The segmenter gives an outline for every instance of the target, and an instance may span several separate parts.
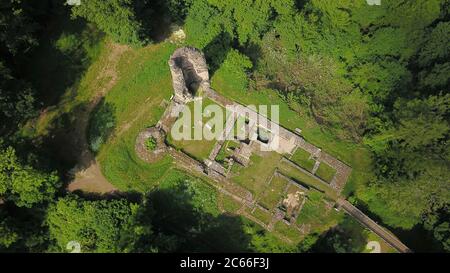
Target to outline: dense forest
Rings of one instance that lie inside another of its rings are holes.
[[[250,240],[239,226],[256,234],[257,230],[252,223],[236,223],[231,226],[224,215],[216,216],[191,205],[199,186],[175,180],[172,189],[158,189],[146,194],[101,200],[96,196],[78,196],[64,192],[69,167],[45,144],[52,143],[49,139],[30,139],[21,133],[26,123],[60,100],[63,86],[81,76],[95,57],[94,41],[105,36],[118,43],[137,48],[159,42],[170,22],[182,25],[187,35],[187,43],[205,51],[212,75],[224,62],[225,56],[232,54],[232,67],[245,73],[244,83],[250,92],[276,91],[298,114],[311,116],[323,130],[352,145],[364,145],[370,150],[372,161],[364,182],[349,190],[350,200],[389,227],[402,232],[416,234],[433,242],[427,251],[450,251],[450,148],[449,144],[450,124],[450,0],[405,0],[385,1],[379,6],[368,6],[365,0],[220,0],[109,0],[82,1],[80,6],[69,6],[62,0],[31,1],[1,0],[0,8],[0,251],[19,251],[32,252],[65,250],[65,242],[75,234],[84,238],[83,244],[92,251],[113,252],[227,251],[272,251],[264,248],[269,242]],[[77,28],[84,29],[54,45],[63,60],[56,69],[65,72],[65,76],[47,80],[33,73],[29,62],[49,44],[49,29]],[[329,232],[323,235],[316,234],[299,245],[296,251],[350,251],[356,248],[339,242],[344,235]],[[163,211],[184,219],[181,224],[173,219],[168,219]],[[206,243],[213,240],[217,242],[214,248]],[[327,245],[325,238],[330,238],[334,246]],[[189,242],[205,242],[203,247]],[[175,200],[170,205],[164,200]]]

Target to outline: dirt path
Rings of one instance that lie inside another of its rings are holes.
[[[71,170],[71,174],[74,176],[74,180],[68,185],[68,191],[74,191],[79,190],[92,193],[110,193],[118,190],[113,185],[109,183],[102,173],[99,164],[95,161],[95,156],[89,149],[88,143],[86,138],[90,114],[92,111],[107,93],[116,83],[118,78],[117,71],[117,65],[123,53],[127,51],[130,47],[111,43],[106,46],[110,52],[104,65],[97,78],[99,82],[106,82],[83,111],[79,115],[75,127],[75,131],[78,132],[74,137],[74,144],[80,149],[77,167]]]

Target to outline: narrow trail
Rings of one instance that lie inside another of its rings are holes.
[[[96,94],[82,112],[80,112],[75,125],[75,131],[78,132],[74,137],[74,145],[79,148],[78,164],[70,171],[74,179],[68,186],[68,190],[72,192],[78,190],[93,193],[110,193],[118,190],[103,176],[99,165],[95,159],[95,155],[90,151],[87,138],[87,133],[90,115],[95,108],[112,87],[116,84],[118,79],[117,68],[120,58],[130,47],[111,43],[108,46],[109,53],[106,61],[97,78],[99,82],[105,81],[106,82]]]

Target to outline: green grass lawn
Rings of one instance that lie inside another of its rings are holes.
[[[266,189],[259,200],[258,201],[262,206],[269,210],[270,210],[274,209],[279,202],[280,202],[283,197],[284,190],[285,190],[288,184],[287,180],[281,177],[275,175],[271,181],[269,186]]]
[[[336,173],[336,170],[327,164],[323,162],[321,162],[315,174],[315,175],[319,177],[323,180],[327,182],[331,182]]]
[[[295,244],[300,242],[303,238],[304,237],[298,230],[287,224],[283,221],[279,221],[275,223],[274,227],[274,231],[289,239],[295,243]]]
[[[223,208],[226,211],[232,213],[236,213],[242,206],[242,204],[231,197],[227,195],[223,194],[222,200]]]
[[[267,225],[269,224],[272,218],[272,214],[270,212],[263,210],[262,209],[257,207],[251,214],[252,215],[263,223]]]
[[[308,191],[308,198],[298,216],[296,220],[297,225],[301,225],[303,224],[311,226],[311,232],[316,232],[321,233],[327,230],[331,227],[336,225],[343,216],[345,214],[342,212],[338,212],[333,209],[327,210],[324,201],[323,203],[324,198],[323,194],[314,190]]]
[[[299,182],[304,186],[308,186],[314,188],[318,190],[326,193],[326,195],[333,199],[337,199],[337,195],[335,191],[327,185],[316,178],[303,172],[292,166],[286,163],[280,163],[279,166],[279,171],[283,174]]]
[[[102,172],[109,181],[121,190],[147,191],[157,186],[162,179],[172,167],[172,159],[168,156],[161,161],[154,164],[149,164],[139,159],[135,152],[135,141],[138,134],[144,129],[157,123],[165,109],[161,104],[164,99],[168,100],[173,92],[170,71],[167,66],[167,60],[175,48],[172,44],[164,43],[139,49],[130,50],[123,55],[118,66],[119,79],[115,85],[105,97],[105,101],[114,107],[117,125],[113,137],[101,148],[97,158],[102,168]]]
[[[172,169],[167,174],[161,182],[157,190],[171,189],[176,187],[183,188],[185,193],[190,196],[189,202],[194,208],[198,209],[204,213],[208,213],[216,217],[221,214],[218,205],[218,198],[219,192],[211,185],[202,179],[195,177],[191,176],[184,172],[178,170]]]
[[[200,140],[194,140],[194,133],[195,129],[194,122],[194,102],[191,102],[186,105],[190,109],[192,125],[190,129],[190,133],[191,139],[176,140],[169,134],[167,139],[170,144],[177,149],[181,150],[192,157],[199,161],[203,162],[203,160],[208,158],[215,145],[217,142],[217,140],[208,140],[204,139]],[[207,99],[203,99],[202,106],[202,113],[205,108],[210,105],[218,105],[211,100],[206,98]],[[207,122],[211,120],[211,117],[207,117],[203,115],[202,118],[202,128]],[[212,128],[212,132],[216,132],[217,128]],[[223,107],[220,108],[224,111],[226,110]],[[223,125],[226,121],[224,116],[224,118]]]
[[[290,159],[295,163],[307,170],[311,172],[313,169],[316,161],[312,159],[310,159],[311,154],[304,150],[300,148],[298,148],[295,152]]]
[[[239,169],[232,172],[237,172],[232,177],[233,181],[247,189],[255,195],[255,197],[259,196],[263,192],[267,186],[268,180],[273,174],[279,161],[281,160],[282,155],[275,152],[261,152],[261,155],[252,154],[250,166],[243,168],[235,167]]]

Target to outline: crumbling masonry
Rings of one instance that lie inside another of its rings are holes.
[[[184,104],[193,100],[195,96],[199,94],[202,90],[206,90],[210,88],[210,85],[208,68],[204,54],[200,51],[194,48],[188,47],[184,47],[176,50],[169,60],[169,64],[173,80],[174,96],[175,101]]]
[[[151,128],[141,134],[137,139],[136,150],[142,159],[151,162],[160,156],[159,151],[164,151],[170,154],[177,163],[177,167],[206,177],[216,182],[215,187],[222,193],[229,196],[243,205],[237,212],[272,231],[275,222],[282,220],[298,229],[304,235],[308,227],[302,226],[298,227],[292,220],[296,218],[306,199],[299,196],[308,189],[299,189],[280,202],[286,208],[286,212],[276,209],[270,224],[265,224],[246,212],[245,208],[256,209],[259,205],[253,194],[246,189],[232,182],[228,176],[229,169],[227,170],[215,160],[225,141],[218,141],[211,154],[204,162],[200,162],[184,153],[162,143],[162,139],[169,134],[173,124],[178,119],[186,104],[196,99],[206,97],[224,107],[231,106],[236,116],[245,116],[250,110],[246,107],[224,97],[219,94],[211,88],[207,63],[204,54],[197,49],[190,47],[176,49],[169,61],[170,70],[172,75],[174,94],[170,103],[155,128]],[[330,183],[322,182],[333,189],[339,196],[350,176],[351,168],[344,163],[321,150],[317,147],[307,142],[299,135],[280,126],[278,132],[271,132],[273,122],[255,112],[255,118],[249,118],[248,126],[253,134],[260,128],[268,131],[268,139],[264,143],[258,140],[251,139],[248,143],[241,143],[240,147],[235,150],[232,160],[245,166],[250,165],[250,157],[255,150],[264,147],[284,155],[291,155],[299,148],[309,152],[317,162],[314,170],[323,162],[336,170],[336,174]],[[369,224],[355,216],[360,222],[379,235],[387,242],[401,252],[407,252],[408,248],[391,235],[387,236],[385,230],[373,223]],[[153,136],[158,141],[158,148],[150,155],[146,155],[144,143],[146,138]],[[337,205],[342,207],[347,213],[354,215],[355,208],[343,199],[338,197]],[[315,170],[312,174],[296,165],[287,158],[282,157],[286,164],[292,164],[307,175],[314,176]],[[264,128],[257,122],[262,120],[271,126]],[[275,138],[281,144],[276,146],[271,145]],[[230,118],[226,123],[234,124],[236,118]],[[286,214],[292,216],[289,223],[285,218]],[[292,185],[301,186],[287,178]],[[229,133],[226,129],[223,133],[227,135]],[[158,130],[161,134],[154,131]]]

